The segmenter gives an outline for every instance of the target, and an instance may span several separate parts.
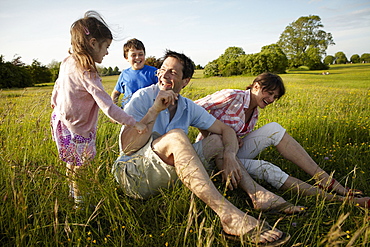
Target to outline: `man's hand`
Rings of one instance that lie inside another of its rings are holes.
[[[222,175],[223,181],[226,181],[226,184],[229,190],[232,190],[237,188],[242,176],[241,173],[241,168],[239,159],[234,155],[230,153],[228,154],[224,154],[223,169]]]
[[[159,113],[170,106],[175,104],[178,98],[178,94],[175,93],[171,90],[166,91],[160,90],[152,106],[148,110],[144,117],[140,120],[140,124],[139,128],[135,128],[129,127],[125,128],[121,135],[121,146],[123,151],[128,155],[130,155],[135,152],[139,149],[146,144],[151,134],[157,117]]]
[[[166,90],[160,90],[158,94],[152,107],[154,109],[158,112],[160,112],[165,109],[167,109],[170,105],[174,105],[176,101],[177,99],[178,101],[178,94],[170,90],[164,91]]]
[[[216,120],[212,126],[208,130],[209,132],[218,134],[222,136],[222,142],[224,147],[223,158],[223,163],[222,168],[223,172],[222,174],[224,182],[229,178],[228,189],[232,190],[237,187],[241,179],[241,167],[239,163],[237,156],[236,158],[236,154],[239,148],[238,145],[238,140],[234,130],[219,120]]]

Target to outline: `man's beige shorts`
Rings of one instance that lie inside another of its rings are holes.
[[[178,178],[174,166],[167,165],[151,148],[152,141],[161,136],[158,133],[154,132],[145,146],[144,146],[134,154],[130,156],[125,156],[123,152],[114,163],[112,168],[112,172],[119,184],[127,195],[135,198],[146,199],[152,195],[158,194],[160,188],[167,188],[173,184]],[[202,141],[192,144],[202,161],[205,160],[203,154]]]

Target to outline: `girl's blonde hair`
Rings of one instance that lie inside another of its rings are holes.
[[[100,45],[104,42],[113,39],[112,33],[103,19],[97,12],[93,11],[87,11],[83,17],[72,24],[70,29],[71,37],[72,53],[70,50],[69,53],[74,56],[77,62],[78,68],[84,71],[97,72],[97,69],[94,61],[92,55],[93,50],[89,43],[92,38],[95,38]]]

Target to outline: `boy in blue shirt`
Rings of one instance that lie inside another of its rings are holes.
[[[145,57],[145,48],[143,43],[139,40],[134,38],[129,40],[125,43],[123,48],[124,52],[124,56],[131,66],[131,67],[127,69],[122,71],[117,81],[115,88],[112,92],[111,97],[114,102],[117,103],[119,98],[120,94],[124,94],[124,98],[122,100],[122,108],[130,99],[133,93],[140,89],[151,85],[157,83],[158,79],[156,75],[157,68],[151,66],[145,65],[146,58]]]

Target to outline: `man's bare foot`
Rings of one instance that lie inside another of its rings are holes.
[[[221,218],[221,223],[224,231],[229,237],[242,238],[244,237],[244,240],[248,240],[257,243],[270,243],[278,240],[283,237],[283,232],[275,228],[275,229],[270,228],[264,229],[263,226],[269,226],[268,224],[263,222],[259,221],[253,217],[246,214],[240,211],[233,214],[229,213]]]
[[[281,197],[269,191],[257,191],[251,198],[255,209],[258,210],[265,212],[268,211],[274,211],[283,213],[287,214],[291,214],[302,213],[305,209],[305,207],[301,206],[297,206],[287,202]]]

